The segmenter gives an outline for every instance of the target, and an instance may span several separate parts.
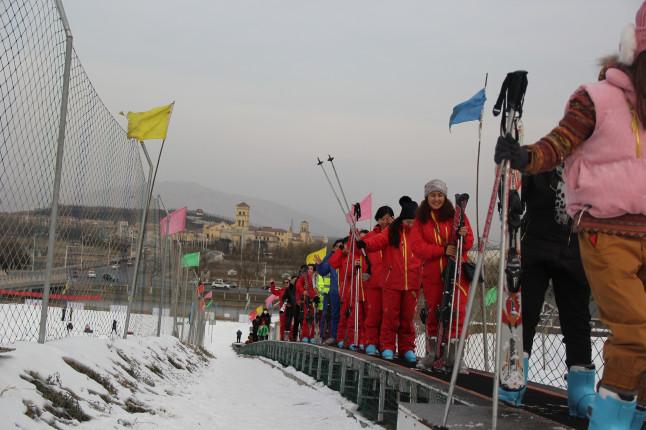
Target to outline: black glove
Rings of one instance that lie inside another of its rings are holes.
[[[314,304],[318,306],[318,305],[320,302],[320,298],[319,296],[315,296],[313,300]]]
[[[427,311],[426,307],[425,307],[420,310],[420,319],[423,324],[426,324],[427,315]]]
[[[358,248],[363,249],[365,249],[367,245],[366,245],[365,241],[361,240],[357,240],[356,244]]]
[[[499,164],[504,160],[509,160],[511,168],[517,170],[523,170],[529,163],[529,152],[525,147],[521,147],[517,141],[508,135],[499,137],[496,145],[494,159],[497,164]]]

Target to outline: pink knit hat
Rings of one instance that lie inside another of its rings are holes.
[[[631,65],[635,59],[641,52],[646,51],[646,0],[645,0],[637,12],[635,19],[635,24],[627,26],[623,31],[619,47],[619,61],[627,65]]]

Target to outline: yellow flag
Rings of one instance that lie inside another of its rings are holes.
[[[126,116],[128,120],[128,137],[140,141],[152,139],[166,139],[168,126],[174,103],[154,108],[145,112],[128,112]]]
[[[264,310],[262,305],[261,305],[256,308],[256,313],[257,315],[261,315]]]
[[[317,263],[316,259],[317,255],[321,261],[324,259],[327,253],[327,249],[328,248],[325,247],[321,248],[321,249],[307,255],[306,260],[306,264],[315,264]]]

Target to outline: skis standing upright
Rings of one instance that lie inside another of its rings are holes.
[[[520,174],[516,171],[512,171],[509,160],[501,162],[502,178],[501,203],[499,207],[501,214],[501,242],[498,287],[497,328],[497,348],[493,398],[494,396],[493,420],[494,428],[497,422],[499,387],[507,393],[505,400],[517,404],[526,385],[523,358],[522,318],[520,277],[521,273],[520,248],[520,221],[522,213],[522,206],[519,193],[520,185]],[[494,107],[494,116],[503,113],[501,121],[501,135],[506,136],[518,135],[518,122],[522,115],[522,109],[527,83],[527,71],[517,71],[507,75],[503,83],[499,97]]]
[[[479,242],[477,262],[470,289],[464,324],[465,329],[461,333],[456,356],[456,361],[460,360],[463,354],[465,342],[476,290],[483,267],[486,245],[495,208],[496,197],[500,197],[501,223],[501,242],[498,287],[497,338],[497,347],[493,395],[493,405],[492,428],[497,428],[498,396],[499,386],[520,392],[525,385],[523,361],[522,326],[520,292],[520,217],[522,209],[518,193],[521,181],[519,172],[511,170],[509,161],[505,161],[496,167],[495,179],[482,238]],[[527,83],[527,71],[517,71],[507,74],[494,109],[494,116],[504,112],[501,123],[501,134],[507,135],[518,129]],[[455,366],[452,373],[441,428],[446,428],[459,368]],[[503,336],[503,303],[506,303],[505,331]],[[503,367],[505,373],[500,375]]]
[[[432,366],[433,370],[440,371],[448,371],[447,365],[450,346],[450,340],[454,331],[457,332],[453,327],[453,316],[455,312],[454,305],[456,295],[456,291],[459,287],[461,277],[462,261],[462,245],[463,238],[457,233],[465,224],[465,211],[469,196],[468,194],[456,194],[456,199],[455,212],[451,234],[448,244],[452,245],[456,245],[456,256],[448,258],[448,264],[443,274],[444,280],[444,285],[441,302],[438,307],[436,316],[438,321],[437,336],[437,341],[435,347],[435,359]],[[459,323],[459,315],[456,319],[456,327]]]

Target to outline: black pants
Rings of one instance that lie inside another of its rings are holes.
[[[285,324],[286,330],[290,331],[290,336],[291,340],[298,340],[298,333],[301,320],[301,310],[299,305],[293,305],[286,308],[286,320]]]
[[[551,279],[557,306],[560,323],[566,349],[566,364],[568,368],[573,365],[583,365],[591,363],[590,290],[582,265],[576,237],[568,243],[557,243],[525,236],[522,243],[522,275],[521,279],[522,293],[523,333],[524,351],[531,354],[533,341],[545,298],[545,294]]]
[[[241,335],[237,335],[237,339],[236,343],[240,343],[241,341]]]

